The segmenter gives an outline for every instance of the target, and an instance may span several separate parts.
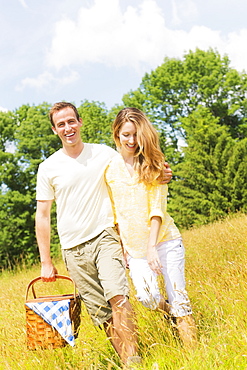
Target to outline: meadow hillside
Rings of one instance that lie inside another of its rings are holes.
[[[160,313],[147,310],[136,301],[133,289],[131,299],[135,309],[139,332],[140,352],[144,360],[141,369],[184,370],[212,370],[216,369],[247,370],[247,259],[246,255],[247,243],[247,216],[240,214],[220,222],[183,232],[183,237],[186,248],[186,268],[187,288],[192,304],[199,335],[199,345],[197,349],[189,351],[184,350],[176,336],[169,321],[165,320]],[[14,370],[18,369],[35,370],[41,369],[52,370],[98,370],[121,369],[118,357],[107,340],[103,331],[93,326],[83,306],[81,329],[75,347],[67,347],[54,350],[28,350],[26,346],[26,320],[24,306],[26,288],[31,279],[39,275],[39,265],[31,268],[22,267],[13,272],[4,271],[0,277],[0,370]],[[71,283],[57,282],[44,285],[40,284],[37,288],[50,293],[66,293],[71,292]],[[67,274],[62,261],[58,260],[56,264],[60,274]]]

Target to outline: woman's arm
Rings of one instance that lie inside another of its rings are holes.
[[[162,266],[159,259],[156,247],[157,242],[160,228],[162,222],[161,217],[157,216],[152,216],[151,221],[150,231],[147,249],[147,260],[150,267],[155,273],[160,274],[163,272],[161,270]]]
[[[150,231],[147,249],[147,259],[150,267],[156,274],[161,274],[162,266],[159,259],[156,247],[160,230],[164,217],[166,210],[168,189],[168,185],[155,185],[150,187],[149,186],[148,195],[148,200],[150,212],[149,216],[150,224]]]

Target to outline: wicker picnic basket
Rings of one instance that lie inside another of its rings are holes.
[[[42,317],[36,313],[30,308],[25,304],[26,314],[26,323],[27,341],[27,345],[28,349],[35,349],[39,348],[46,349],[51,349],[63,347],[68,344],[66,340],[61,336],[59,332],[45,321],[44,321]],[[74,285],[74,294],[68,294],[48,296],[44,296],[36,297],[36,293],[34,289],[34,285],[37,281],[41,280],[41,277],[38,277],[32,280],[28,285],[26,291],[25,303],[34,302],[46,302],[53,301],[70,300],[70,306],[69,311],[74,337],[76,338],[78,335],[80,325],[81,303],[79,296],[76,292],[76,288],[74,282],[70,277],[62,275],[56,275],[56,279],[65,279],[71,281]],[[31,287],[32,289],[33,298],[28,300],[28,294]]]

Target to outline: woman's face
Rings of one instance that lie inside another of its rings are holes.
[[[134,156],[134,154],[138,146],[137,141],[137,134],[136,127],[133,123],[128,121],[124,123],[119,131],[119,139],[121,146],[121,154],[125,156]]]

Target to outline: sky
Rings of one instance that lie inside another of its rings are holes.
[[[50,104],[63,100],[69,101],[79,106],[84,99],[104,103],[109,110],[116,104],[121,104],[123,95],[138,88],[145,73],[149,73],[163,63],[165,57],[183,59],[184,54],[197,48],[204,50],[215,49],[222,55],[228,55],[232,66],[240,72],[247,71],[247,0],[6,0],[0,0],[0,110],[15,110],[24,104],[37,105],[46,102]]]

